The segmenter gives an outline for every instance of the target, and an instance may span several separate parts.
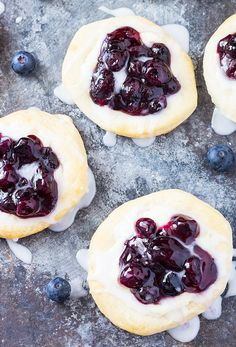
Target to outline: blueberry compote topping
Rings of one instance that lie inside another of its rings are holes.
[[[179,91],[180,85],[178,81],[172,73],[170,68],[171,58],[169,50],[163,43],[154,43],[150,48],[144,45],[138,32],[130,27],[123,27],[108,34],[103,42],[97,64],[91,80],[90,93],[92,100],[97,104],[101,106],[107,105],[111,108],[115,110],[121,111],[133,116],[138,115],[143,116],[157,112],[163,109],[167,106],[167,96],[175,93]],[[115,74],[124,69],[125,79],[119,90],[115,87],[117,76]]]
[[[232,34],[230,34],[221,40],[219,41],[217,49],[220,59],[220,63],[227,76],[230,78],[236,79],[236,33]]]
[[[119,280],[121,284],[129,288],[135,297],[143,304],[157,304],[163,298],[176,296],[184,292],[198,293],[208,288],[217,279],[217,269],[213,258],[204,250],[194,243],[200,231],[196,221],[188,217],[181,215],[176,215],[165,225],[158,228],[155,222],[149,218],[141,218],[135,223],[136,235],[125,242],[125,248],[120,258],[120,272]]]
[[[59,167],[59,162],[57,157],[50,147],[44,147],[40,140],[36,136],[32,135],[20,138],[17,142],[8,137],[0,134],[0,211],[13,214],[21,218],[26,218],[44,216],[49,214],[55,206],[58,196],[57,184],[54,178],[54,171]],[[31,178],[21,175],[29,165],[35,165],[35,172]]]

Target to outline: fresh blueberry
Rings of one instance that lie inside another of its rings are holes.
[[[53,279],[47,284],[46,291],[46,293],[49,299],[50,299],[56,302],[61,303],[68,299],[69,299],[71,291],[71,287],[68,281],[60,277],[57,277]]]
[[[19,51],[13,56],[11,64],[12,68],[17,74],[26,75],[32,73],[36,66],[36,62],[34,57],[31,53],[24,51]]]
[[[230,170],[235,164],[235,157],[234,153],[231,148],[227,145],[215,145],[208,150],[207,155],[208,162],[210,167],[215,170],[219,172],[225,172]]]

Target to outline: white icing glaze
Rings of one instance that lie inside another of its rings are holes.
[[[15,23],[18,24],[22,21],[23,18],[19,16],[19,18],[18,16],[15,20]]]
[[[126,16],[135,15],[135,13],[129,8],[121,7],[123,8],[118,8],[113,10],[108,8],[104,6],[100,6],[99,9],[100,10],[104,12],[113,16]]]
[[[32,254],[29,249],[24,246],[19,244],[15,241],[11,240],[6,240],[8,244],[9,247],[13,253],[18,259],[27,264],[31,264],[32,260]]]
[[[184,25],[174,24],[166,24],[168,25],[163,25],[162,28],[168,32],[179,44],[188,54],[189,51],[189,32],[186,27],[182,26]]]
[[[138,146],[143,148],[146,147],[147,147],[153,144],[156,138],[157,137],[152,137],[150,138],[134,138],[132,139],[134,143]]]
[[[121,70],[117,72],[113,72],[113,74],[115,81],[115,88],[114,86],[115,93],[119,93],[120,90],[123,84],[126,79],[127,75],[126,69],[127,67],[127,63]]]
[[[71,288],[71,292],[70,297],[73,299],[81,298],[82,297],[87,296],[88,292],[85,288],[84,290],[83,284],[84,280],[80,277],[78,277],[70,281]]]
[[[205,319],[209,320],[213,320],[217,319],[221,316],[222,310],[222,297],[220,296],[212,303],[206,311],[202,313],[202,315]]]
[[[236,248],[234,248],[233,251],[233,257],[236,257]]]
[[[80,265],[85,271],[88,271],[88,249],[81,249],[77,251],[76,257],[77,261]]]
[[[96,193],[96,185],[94,176],[90,168],[89,167],[88,176],[89,176],[88,191],[80,201],[79,201],[78,205],[74,208],[59,222],[50,226],[49,229],[55,232],[58,232],[63,231],[70,227],[73,223],[76,215],[79,210],[89,206],[93,199]]]
[[[236,131],[236,123],[231,120],[223,115],[220,110],[215,107],[212,118],[211,125],[213,129],[217,134],[222,135],[229,135]]]
[[[194,317],[194,318],[187,322],[182,325],[172,329],[168,330],[168,333],[176,340],[184,343],[192,341],[197,335],[199,331],[200,327],[200,320],[198,316]]]
[[[58,99],[64,103],[69,105],[73,105],[75,104],[73,100],[68,92],[65,88],[63,84],[61,84],[54,89],[54,94]]]
[[[18,171],[17,169],[17,173],[21,176],[25,178],[29,181],[30,181],[36,172],[38,168],[38,163],[36,162],[31,163],[33,164],[29,164],[23,165]]]
[[[1,2],[0,3],[0,15],[2,15],[5,11],[5,4]]]
[[[103,138],[103,142],[105,146],[111,147],[115,146],[116,142],[116,137],[117,135],[111,132],[109,132],[107,131],[104,136]]]
[[[232,264],[232,269],[229,281],[228,282],[228,290],[225,296],[226,297],[235,296],[236,294],[236,261],[233,261]],[[235,253],[235,250],[234,251]]]

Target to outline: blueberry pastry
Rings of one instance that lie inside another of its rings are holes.
[[[86,153],[81,137],[69,117],[62,115],[51,115],[34,108],[13,113],[0,119],[0,237],[10,239],[24,237],[42,230],[61,221],[79,202],[88,190],[88,169]]]
[[[190,58],[174,39],[162,28],[144,18],[136,16],[124,16],[99,21],[84,26],[77,32],[70,45],[65,58],[62,71],[62,79],[64,85],[77,105],[88,117],[105,130],[124,136],[136,138],[147,138],[169,132],[175,128],[192,114],[197,104],[197,94],[193,66]]]
[[[211,37],[206,46],[204,57],[204,75],[208,91],[211,96],[213,102],[221,113],[230,120],[236,122],[236,110],[235,106],[236,86],[236,14],[227,19],[216,31]]]
[[[89,266],[88,279],[91,293],[101,312],[117,326],[130,332],[141,335],[148,335],[164,331],[182,324],[206,310],[224,290],[230,275],[232,254],[232,233],[230,225],[219,212],[190,194],[180,190],[165,190],[142,197],[124,204],[111,213],[96,231],[91,241],[89,252]]]

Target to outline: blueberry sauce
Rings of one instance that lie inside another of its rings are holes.
[[[219,54],[220,62],[222,68],[225,72],[228,77],[234,79],[236,79],[236,33],[232,34],[230,34],[226,36],[226,37],[219,41],[217,48],[217,53]]]
[[[130,289],[134,296],[143,304],[157,304],[163,298],[176,296],[184,292],[199,293],[205,290],[216,281],[217,275],[217,269],[213,258],[204,250],[194,243],[200,232],[199,227],[196,221],[183,215],[173,216],[167,224],[161,227],[157,227],[156,223],[150,218],[142,218],[137,221],[135,225],[136,235],[125,242],[125,248],[120,258],[120,271],[119,282]]]
[[[122,27],[108,34],[103,42],[97,64],[92,76],[90,88],[90,96],[95,103],[101,106],[107,105],[112,109],[124,112],[132,116],[143,116],[157,112],[167,107],[167,96],[177,93],[181,88],[179,82],[172,73],[170,68],[171,60],[171,56],[168,48],[163,43],[154,43],[150,48],[144,45],[141,39],[139,32],[130,27]],[[118,92],[115,92],[115,74],[125,68],[126,78]]]
[[[58,193],[57,184],[54,178],[54,171],[59,167],[59,162],[57,157],[50,147],[44,147],[40,139],[33,135],[21,138],[17,141],[14,141],[9,137],[0,134],[0,211],[7,213],[13,214],[21,218],[28,218],[44,216],[49,214],[55,206],[58,198]],[[35,164],[37,168],[35,173],[31,179],[22,176],[20,173],[25,165]]]

